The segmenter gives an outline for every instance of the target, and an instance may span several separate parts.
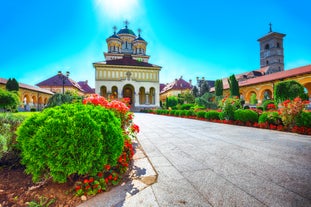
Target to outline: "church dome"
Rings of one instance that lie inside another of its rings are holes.
[[[119,39],[121,38],[117,35],[116,34],[115,32],[114,34],[107,38],[109,39],[112,38]]]
[[[135,36],[136,36],[134,32],[130,29],[129,30],[127,26],[124,26],[126,27],[122,29],[116,34],[120,35],[118,34],[129,34]]]

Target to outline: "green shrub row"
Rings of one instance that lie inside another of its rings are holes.
[[[249,109],[239,109],[235,111],[234,112],[234,119],[238,121],[245,122],[243,123],[249,122],[254,123],[258,121],[258,114],[255,112]]]

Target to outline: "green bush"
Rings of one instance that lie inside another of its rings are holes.
[[[234,111],[236,111],[238,109],[242,108],[242,106],[240,102],[240,99],[236,98],[225,98],[219,102],[219,106],[222,110],[222,114],[220,118],[223,120],[234,120]]]
[[[179,113],[179,116],[185,116],[187,111],[183,110],[182,109]]]
[[[33,115],[31,114],[34,114],[29,112],[25,113],[19,112],[21,113],[4,113],[0,114],[0,164],[2,165],[6,165],[15,166],[19,164],[19,151],[15,148],[16,142],[16,137],[15,132],[17,128],[27,117]]]
[[[243,109],[249,109],[251,108],[247,105],[243,107],[245,108]]]
[[[184,115],[189,116],[194,116],[195,115],[194,111],[190,110],[186,111],[186,114]]]
[[[244,122],[244,123],[248,122],[252,122],[253,123],[258,121],[258,114],[255,112],[251,110],[247,109],[239,109],[234,112],[234,119],[240,121]]]
[[[263,111],[263,107],[261,106],[256,106],[256,109]]]
[[[198,111],[196,114],[197,118],[205,118],[205,115],[206,111]]]
[[[45,109],[44,111],[33,116],[24,121],[17,131],[18,136],[17,141],[21,152],[22,162],[26,167],[26,173],[32,175],[35,182],[43,177],[52,177],[54,181],[62,183],[66,181],[68,177],[78,175],[93,175],[102,170],[104,165],[109,164],[112,166],[116,165],[118,159],[122,152],[124,141],[120,120],[116,118],[113,112],[100,106],[76,104],[63,104],[63,105]]]
[[[175,110],[170,110],[169,113],[169,115],[175,115]]]
[[[311,129],[311,112],[306,112],[304,111],[300,113],[296,118],[296,125],[302,127],[302,126],[306,127],[310,127]]]
[[[189,109],[195,105],[192,104],[184,104],[182,105],[181,106],[181,110],[191,110]]]
[[[214,119],[218,120],[220,119],[219,116],[219,112],[214,110],[211,110],[205,113],[205,118],[209,120],[216,120]]]
[[[268,122],[266,123],[278,125],[282,123],[281,119],[278,113],[279,112],[273,112],[265,111],[267,112],[263,112],[259,117],[258,121],[259,123],[263,123]]]

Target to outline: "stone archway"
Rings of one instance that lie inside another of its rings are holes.
[[[134,91],[135,92],[134,86],[133,86],[129,84],[128,84],[124,86],[122,92],[122,97],[125,98],[129,98],[130,100],[129,104],[132,105],[135,101]]]

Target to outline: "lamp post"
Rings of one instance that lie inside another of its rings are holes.
[[[59,77],[62,81],[63,95],[64,93],[64,87],[65,83],[68,78],[70,74],[69,70],[68,72],[67,70],[66,75],[63,75],[61,71],[58,71],[58,75]]]

